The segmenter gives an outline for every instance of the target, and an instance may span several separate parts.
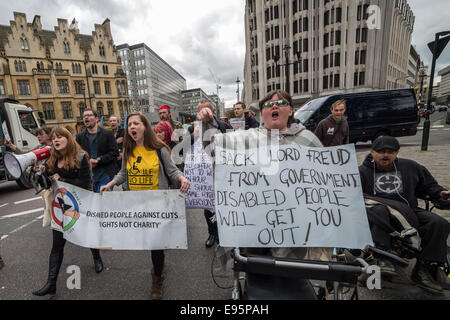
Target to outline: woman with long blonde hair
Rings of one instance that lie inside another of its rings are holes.
[[[53,144],[51,154],[48,160],[46,161],[44,170],[41,177],[47,180],[47,186],[51,186],[51,181],[62,181],[79,187],[88,190],[92,190],[92,175],[88,155],[83,151],[69,131],[64,128],[57,127],[53,129],[50,135]],[[48,294],[56,294],[56,283],[60,267],[62,263],[64,252],[65,240],[62,232],[56,230],[52,230],[53,236],[53,244],[49,259],[49,263],[48,282],[40,289],[33,292],[34,295],[41,296]],[[98,274],[103,267],[98,249],[91,249],[93,255],[95,269]]]
[[[141,113],[130,113],[127,119],[127,129],[124,136],[122,167],[121,171],[115,176],[111,182],[100,189],[100,193],[107,191],[115,185],[125,184],[124,190],[160,190],[169,189],[170,182],[174,185],[180,185],[180,191],[186,193],[190,187],[189,182],[178,169],[172,161],[170,149],[162,140],[158,138],[145,116]],[[164,264],[164,250],[152,250],[151,254],[153,266],[152,271],[152,284],[151,295],[152,299],[162,299],[163,281],[162,273]],[[140,180],[147,181],[147,185],[141,185],[132,177],[138,174],[141,177],[147,173],[147,177]]]

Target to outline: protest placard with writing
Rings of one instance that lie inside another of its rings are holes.
[[[211,159],[209,157],[205,152],[203,148],[201,139],[197,139],[191,147],[191,149],[185,160],[184,175],[190,182],[190,190],[185,194],[186,208],[199,208],[206,209],[212,212],[215,212],[214,197],[213,168]]]
[[[124,191],[98,193],[94,193],[63,182],[57,182],[55,189],[55,196],[52,205],[52,228],[64,232],[64,238],[77,245],[90,248],[109,248],[115,250],[146,250],[169,249],[187,249],[187,231],[184,196],[177,190],[139,191],[128,192]]]
[[[329,247],[362,248],[369,244],[373,244],[363,200],[363,196],[354,145],[325,148],[316,148],[294,145],[282,145],[275,147],[267,147],[263,150],[253,148],[237,150],[225,149],[216,144],[216,159],[215,176],[223,178],[215,180],[216,207],[220,244],[226,247]],[[269,162],[279,167],[268,175],[263,169]],[[261,156],[266,158],[261,162]]]

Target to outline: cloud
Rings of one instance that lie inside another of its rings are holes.
[[[415,45],[420,57],[424,62],[424,64],[429,66],[431,72],[432,54],[427,45],[429,43],[435,40],[435,34],[439,32],[450,30],[447,16],[446,15],[450,10],[450,2],[447,0],[433,0],[432,2],[428,0],[410,0],[409,3],[413,11],[416,18],[412,39],[412,45]],[[450,64],[450,44],[449,44],[436,62],[436,73]]]

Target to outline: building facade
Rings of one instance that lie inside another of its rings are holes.
[[[128,94],[126,88],[126,78],[121,66],[112,37],[110,27],[110,22],[107,18],[101,25],[96,24],[92,35],[80,35],[75,19],[70,26],[66,19],[58,19],[58,24],[53,31],[43,30],[40,18],[37,14],[32,23],[28,23],[24,13],[14,12],[14,19],[9,26],[0,25],[0,96],[18,100],[22,104],[29,106],[35,111],[41,111],[48,126],[61,126],[65,127],[74,133],[83,129],[82,114],[85,108],[92,108],[98,111],[99,115],[107,117],[113,114],[123,117],[129,110]]]
[[[436,104],[438,104],[450,106],[450,66],[447,66],[447,67],[439,71],[438,74],[441,78],[440,85],[439,93],[436,96]]]
[[[139,111],[145,114],[152,123],[159,122],[158,110],[159,106],[166,104],[170,106],[173,119],[177,120],[181,119],[179,114],[182,107],[182,101],[181,92],[186,89],[186,79],[145,44],[143,43],[135,45],[122,44],[117,46],[124,70],[127,77],[128,87],[128,92],[130,99],[131,108],[135,111]]]
[[[217,107],[216,103],[213,98],[208,95],[200,88],[195,88],[193,89],[185,90],[181,92],[182,98],[182,108],[180,112],[180,116],[184,123],[189,123],[196,120],[197,110],[198,104],[202,101],[206,100],[210,102],[215,109],[217,115]]]
[[[408,68],[408,72],[405,79],[406,81],[406,86],[409,87],[416,87],[420,80],[419,77],[420,61],[420,57],[413,45],[411,47],[409,55]]]
[[[246,52],[244,72],[244,100],[247,105],[253,105],[268,92],[274,89],[289,89],[296,105],[302,104],[309,99],[341,92],[356,92],[381,89],[389,89],[406,86],[411,39],[415,18],[406,0],[270,0],[266,1],[246,0],[245,18],[246,38]]]

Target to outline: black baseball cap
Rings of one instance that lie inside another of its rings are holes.
[[[400,145],[397,139],[391,136],[381,136],[374,141],[372,145],[372,149],[377,152],[386,149],[397,151],[400,149]]]

